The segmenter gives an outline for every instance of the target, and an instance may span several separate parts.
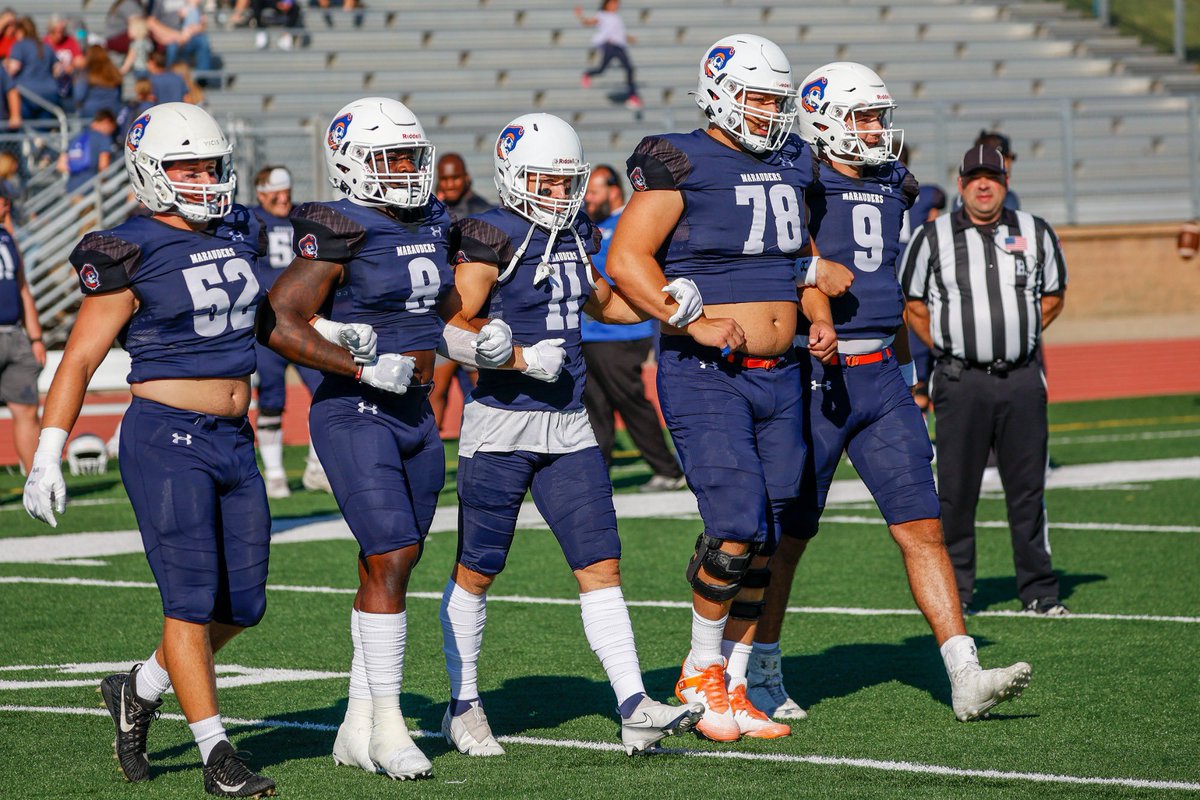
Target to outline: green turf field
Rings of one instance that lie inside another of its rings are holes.
[[[718,745],[689,736],[666,741],[672,751],[629,760],[620,749],[612,693],[582,634],[573,581],[551,535],[539,529],[522,533],[492,595],[479,682],[493,730],[505,739],[506,757],[474,760],[450,751],[439,735],[418,740],[435,764],[432,780],[404,784],[333,765],[328,753],[344,707],[356,546],[348,539],[281,543],[273,548],[269,608],[265,622],[230,645],[218,660],[228,678],[259,683],[222,689],[222,709],[236,745],[291,798],[457,797],[973,797],[1165,798],[1199,795],[1200,655],[1200,467],[1192,479],[1153,480],[1162,460],[1200,457],[1200,397],[1061,404],[1052,409],[1051,455],[1060,469],[1138,460],[1097,483],[1048,492],[1054,557],[1074,619],[1049,620],[1018,615],[1006,528],[980,528],[978,614],[967,621],[986,667],[1024,659],[1034,664],[1034,680],[1024,696],[987,721],[963,725],[954,720],[941,661],[924,620],[915,614],[898,553],[872,506],[860,502],[833,508],[800,568],[783,642],[785,673],[793,695],[812,714],[787,739]],[[97,710],[96,682],[113,667],[145,658],[156,641],[158,601],[143,555],[133,552],[74,558],[66,535],[61,550],[45,539],[43,563],[12,563],[21,546],[53,532],[27,519],[20,505],[18,476],[0,476],[0,611],[4,620],[0,669],[0,760],[4,797],[201,797],[198,754],[170,696],[150,736],[151,783],[123,784],[111,756],[112,723]],[[688,589],[682,574],[698,528],[694,519],[624,519],[624,578],[648,688],[657,698],[669,696],[688,642]],[[403,706],[413,728],[436,732],[447,695],[436,602],[455,555],[454,533],[433,533],[413,579]],[[55,533],[132,530],[135,526],[115,472],[85,481],[68,479],[74,502]],[[330,497],[301,492],[272,504],[280,528],[327,520],[337,511]],[[624,457],[614,474],[620,490],[629,491],[649,475],[641,463]],[[1003,521],[1003,500],[991,494],[981,502],[980,521]],[[288,452],[297,489],[304,452]]]

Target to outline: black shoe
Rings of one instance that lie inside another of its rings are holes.
[[[208,760],[203,769],[204,787],[206,792],[213,795],[225,797],[245,797],[258,798],[275,795],[275,784],[272,779],[255,774],[244,763],[228,741],[224,740],[218,743],[210,753]]]
[[[1070,610],[1055,597],[1036,599],[1030,602],[1024,607],[1024,611],[1028,613],[1052,617],[1062,617],[1071,615]]]
[[[163,700],[147,701],[139,698],[134,691],[135,677],[141,665],[134,666],[130,672],[111,675],[103,680],[98,689],[116,726],[115,750],[120,769],[127,781],[134,782],[146,781],[150,778],[147,754],[147,738],[150,724],[157,716]]]
[[[974,616],[977,612],[966,602],[962,602],[961,605],[962,616],[965,618],[969,616]]]

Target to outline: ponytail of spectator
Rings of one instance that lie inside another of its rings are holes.
[[[119,69],[113,62],[105,47],[98,45],[92,45],[87,48],[85,69],[77,76],[74,87],[74,95],[77,113],[85,118],[94,116],[97,111],[104,109],[116,114],[121,105],[121,93],[123,77]]]

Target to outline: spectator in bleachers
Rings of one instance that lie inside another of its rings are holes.
[[[137,79],[149,75],[149,58],[155,50],[155,44],[145,17],[134,17],[129,20],[127,33],[128,39],[126,56],[120,68],[122,75],[132,72]]]
[[[146,6],[141,0],[114,0],[107,12],[105,18],[105,33],[106,45],[109,50],[125,55],[129,50],[131,39],[131,24],[136,20],[145,25],[148,17]]]
[[[459,153],[450,152],[442,155],[437,162],[437,180],[436,195],[447,207],[453,221],[475,214],[490,210],[493,206],[473,191],[471,179],[464,160]]]
[[[151,30],[159,44],[165,48],[166,64],[170,66],[181,60],[189,60],[198,71],[210,71],[213,67],[211,45],[206,33],[207,17],[197,0],[156,0],[151,18],[158,24],[151,26]],[[159,102],[169,102],[161,97]]]
[[[147,61],[149,72],[149,79],[152,85],[155,98],[158,103],[179,102],[184,102],[189,92],[188,82],[178,73],[168,68],[166,55],[161,51],[152,52]]]
[[[65,98],[71,95],[73,78],[77,70],[81,70],[86,66],[82,48],[86,43],[86,30],[80,26],[84,39],[82,44],[74,32],[68,30],[67,20],[57,13],[50,16],[44,42],[52,49],[61,67],[58,78],[60,95]]]
[[[7,58],[18,37],[16,22],[17,20],[16,12],[10,7],[0,10],[0,58]]]
[[[636,38],[628,34],[623,21],[619,15],[620,0],[602,0],[599,10],[593,17],[585,16],[581,7],[575,6],[575,15],[583,25],[596,28],[590,44],[592,57],[599,51],[601,60],[599,66],[584,72],[581,81],[584,88],[590,88],[592,78],[603,73],[614,59],[625,69],[627,88],[626,107],[637,110],[643,106],[638,94],[634,78],[634,69],[628,53],[628,44],[636,43]]]
[[[114,139],[117,128],[116,116],[108,109],[100,109],[95,114],[88,127],[70,141],[67,152],[60,155],[57,167],[58,171],[67,175],[67,192],[74,192],[84,186],[87,182],[110,166],[113,157]]]
[[[0,225],[12,235],[15,231],[16,226],[23,223],[22,217],[14,203],[21,196],[19,165],[16,156],[9,152],[0,152],[0,197],[8,198],[7,212],[0,216]]]
[[[124,103],[117,114],[117,127],[119,134],[118,141],[124,141],[129,128],[144,112],[157,103],[152,84],[148,78],[139,78],[134,85],[134,98]]]
[[[32,295],[24,274],[20,251],[7,226],[14,196],[0,190],[0,220],[5,222],[5,230],[0,232],[0,247],[4,252],[1,260],[7,267],[0,271],[0,399],[7,404],[12,417],[14,443],[22,466],[28,472],[37,445],[39,431],[37,378],[46,362],[46,349],[42,339],[42,330]]]
[[[74,81],[73,98],[77,115],[84,118],[92,118],[98,110],[104,109],[116,115],[122,106],[122,94],[123,76],[119,68],[114,64],[108,51],[102,45],[90,45],[87,51],[85,68],[79,71]]]
[[[60,71],[60,66],[52,48],[45,44],[38,35],[33,19],[27,16],[17,19],[17,41],[12,47],[5,65],[10,75],[14,76],[17,86],[35,94],[47,104],[57,107],[62,107],[62,98],[59,93],[57,77]],[[38,119],[51,116],[50,111],[22,97],[22,113],[25,119]]]
[[[344,12],[353,14],[352,20],[355,28],[361,27],[364,17],[363,13],[359,8],[359,4],[358,0],[341,0],[340,4]],[[315,0],[315,5],[321,9],[322,13],[322,17],[327,27],[333,27],[334,23],[332,14],[330,8],[339,4],[334,0]]]
[[[235,8],[235,17],[238,13],[238,9],[250,8],[251,17],[258,30],[255,39],[256,49],[266,49],[269,45],[270,38],[266,28],[273,26],[290,29],[300,27],[301,22],[299,6],[297,0],[238,0],[238,8]],[[290,30],[285,30],[278,38],[279,49],[291,50],[298,42]]]
[[[15,81],[6,69],[0,68],[0,95],[3,99],[0,103],[0,112],[6,120],[6,128],[10,131],[18,130],[22,123],[22,104],[20,95],[16,87]]]

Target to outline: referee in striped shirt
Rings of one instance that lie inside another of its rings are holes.
[[[1004,209],[1008,180],[1004,160],[998,149],[975,145],[963,156],[958,183],[963,207],[925,224],[914,233],[903,259],[901,277],[911,329],[931,347],[936,357],[930,393],[937,414],[938,478],[944,533],[964,611],[970,607],[975,583],[975,513],[989,450],[994,448],[1005,491],[1019,597],[1028,612],[1056,616],[1070,613],[1060,601],[1058,580],[1052,569],[1044,497],[1048,433],[1046,385],[1039,352],[1042,332],[1063,310],[1066,274],[1058,239],[1047,222],[1026,212]]]

